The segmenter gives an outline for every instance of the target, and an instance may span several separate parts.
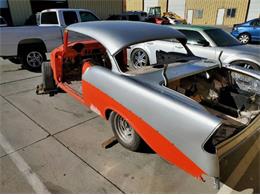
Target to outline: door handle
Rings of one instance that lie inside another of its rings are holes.
[[[175,48],[182,49],[184,47],[180,46],[175,46]]]

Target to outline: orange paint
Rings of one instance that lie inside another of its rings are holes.
[[[174,164],[188,173],[199,179],[205,173],[199,167],[186,156],[173,144],[147,123],[126,108],[115,100],[110,97],[92,85],[86,82],[87,81],[82,81],[83,95],[84,102],[88,105],[93,105],[101,112],[101,116],[105,118],[105,114],[106,110],[110,109],[114,111],[119,114],[128,121],[130,125],[134,128],[147,144],[160,156],[172,164]]]

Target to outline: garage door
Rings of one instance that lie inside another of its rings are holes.
[[[159,0],[144,0],[144,11],[148,12],[150,7],[160,6],[159,5]]]
[[[185,14],[185,0],[168,0],[168,11],[171,12],[175,13],[181,17],[184,18]]]

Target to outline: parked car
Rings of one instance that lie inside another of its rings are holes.
[[[40,13],[39,18],[38,26],[7,27],[1,30],[1,47],[5,49],[0,49],[0,57],[5,59],[9,59],[11,62],[19,64],[22,63],[24,67],[32,70],[36,70],[40,69],[42,63],[46,58],[46,52],[49,52],[62,43],[62,35],[65,27],[68,25],[79,22],[84,22],[88,21],[99,20],[100,19],[91,12],[91,11],[83,9],[48,9],[50,10],[45,10]]]
[[[129,12],[125,12],[121,14],[117,14],[111,15],[105,20],[120,20],[137,21],[142,21],[142,22],[146,21],[147,17],[147,13],[142,11],[127,11]]]
[[[0,27],[4,27],[8,26],[8,25],[5,19],[1,16],[0,17]]]
[[[202,59],[193,55],[186,45],[186,37],[176,30],[167,26],[136,22],[116,21],[100,21],[74,24],[67,27],[64,36],[64,44],[51,51],[51,62],[44,62],[42,68],[43,88],[46,93],[54,93],[57,87],[63,90],[80,102],[105,119],[110,121],[114,133],[120,144],[129,150],[138,151],[145,142],[161,157],[195,177],[201,179],[203,174],[219,178],[219,153],[226,146],[234,145],[229,149],[233,151],[242,139],[252,131],[256,131],[255,127],[259,127],[260,99],[260,73],[255,71],[236,66],[220,66],[219,62],[212,60]],[[126,49],[133,44],[166,39],[173,39],[179,42],[185,49],[187,53],[169,52],[163,51],[158,48],[156,55],[159,63],[136,70],[128,66],[126,58]],[[90,40],[71,42],[68,39],[69,34],[75,32],[95,39]]]
[[[179,30],[182,33],[187,37],[187,45],[192,52],[197,56],[211,59],[218,60],[219,54],[223,50],[223,54],[221,58],[222,62],[227,64],[243,66],[251,69],[260,70],[260,63],[259,48],[243,45],[237,40],[232,36],[223,30],[215,27],[204,26],[186,25],[170,25],[169,27]],[[155,53],[158,48],[162,48],[168,51],[185,52],[183,46],[170,40],[165,41],[149,42],[144,44],[140,44],[133,46],[129,52],[130,53],[129,57],[133,65],[135,64],[138,66],[145,66],[149,64],[156,64],[156,57]]]
[[[260,40],[260,18],[256,18],[241,24],[235,24],[233,27],[231,34],[238,39],[241,43],[246,44],[250,42],[256,41],[259,42]]]

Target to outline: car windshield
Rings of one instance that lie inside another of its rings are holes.
[[[214,41],[217,46],[222,47],[232,46],[241,45],[241,43],[233,37],[223,30],[221,29],[208,29],[203,31]]]

